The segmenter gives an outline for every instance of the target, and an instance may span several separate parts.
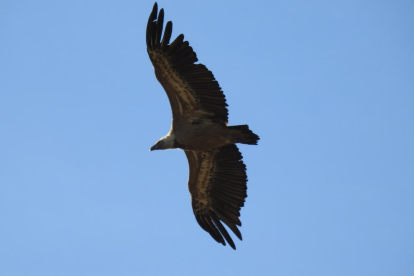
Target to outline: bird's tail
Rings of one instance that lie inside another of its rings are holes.
[[[228,129],[230,129],[235,135],[233,136],[237,137],[237,139],[236,143],[239,143],[253,145],[257,145],[259,138],[260,140],[259,136],[254,133],[249,129],[248,125],[239,125],[237,126],[229,126]]]

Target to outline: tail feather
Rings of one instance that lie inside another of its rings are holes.
[[[253,145],[257,145],[259,138],[260,140],[259,136],[254,133],[249,129],[248,125],[239,125],[237,126],[229,126],[228,128],[231,130],[237,131],[238,132],[237,137],[239,141],[235,142],[238,143]]]

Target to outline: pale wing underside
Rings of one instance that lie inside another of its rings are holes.
[[[188,184],[191,195],[194,214],[200,226],[212,236],[216,241],[225,245],[227,241],[230,246],[235,250],[235,244],[227,231],[221,222],[227,225],[240,240],[242,239],[241,233],[237,227],[242,225],[239,219],[241,209],[247,196],[247,181],[246,168],[242,161],[242,156],[236,145],[233,144],[203,152],[197,151],[186,151],[190,169],[190,175]]]
[[[228,118],[228,112],[225,97],[218,83],[211,72],[203,64],[193,64],[198,61],[196,54],[187,41],[184,41],[184,35],[180,35],[169,45],[172,32],[172,23],[171,21],[166,24],[164,35],[162,38],[164,15],[163,9],[161,9],[157,17],[157,4],[155,4],[152,12],[149,18],[147,28],[147,50],[151,61],[155,69],[155,73],[158,80],[165,90],[169,98],[174,119],[178,119],[195,114],[211,117],[215,122],[227,124]]]

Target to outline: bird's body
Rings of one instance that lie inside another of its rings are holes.
[[[193,209],[196,219],[202,228],[208,232],[216,241],[225,245],[226,241],[235,249],[234,243],[221,222],[225,223],[240,240],[242,235],[236,226],[241,226],[239,210],[244,204],[247,193],[247,177],[241,155],[235,143],[240,143],[256,145],[259,137],[250,130],[247,125],[228,126],[228,112],[225,97],[213,75],[203,64],[194,64],[197,60],[196,54],[180,34],[170,45],[169,41],[172,33],[172,22],[167,23],[162,37],[164,13],[162,8],[158,15],[156,2],[147,24],[147,48],[150,59],[154,67],[156,77],[165,90],[170,101],[173,116],[172,125],[169,133],[154,145],[151,150],[179,148],[185,151],[189,164],[190,172],[188,184],[191,196]]]
[[[212,122],[211,120],[205,119],[206,120],[198,119],[194,120],[188,119],[180,119],[178,120],[173,120],[172,127],[169,133],[155,144],[152,150],[159,149],[164,149],[177,148],[185,150],[189,150],[204,151],[230,144],[239,143],[249,143],[251,134],[246,125],[228,127],[224,125]],[[170,143],[165,143],[166,140]]]

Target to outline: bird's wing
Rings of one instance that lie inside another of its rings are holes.
[[[240,210],[244,203],[247,196],[247,182],[246,167],[242,160],[242,156],[235,144],[232,144],[206,151],[185,151],[188,159],[190,172],[188,185],[191,195],[193,211],[197,221],[201,227],[211,235],[216,241],[225,245],[226,241],[235,250],[235,244],[227,231],[221,222],[228,226],[239,239],[242,240],[242,236],[237,226],[242,226],[239,218],[240,214]]]
[[[157,4],[156,2],[148,21],[146,39],[148,53],[155,70],[156,77],[167,93],[171,106],[174,119],[180,119],[186,116],[206,116],[212,118],[215,122],[227,124],[228,120],[228,112],[225,97],[218,83],[211,72],[203,64],[193,64],[198,61],[195,51],[189,45],[188,41],[184,41],[184,35],[179,35],[171,44],[169,43],[172,32],[172,23],[170,20],[166,25],[163,38],[162,36],[164,16],[164,12],[162,8],[157,17]]]

